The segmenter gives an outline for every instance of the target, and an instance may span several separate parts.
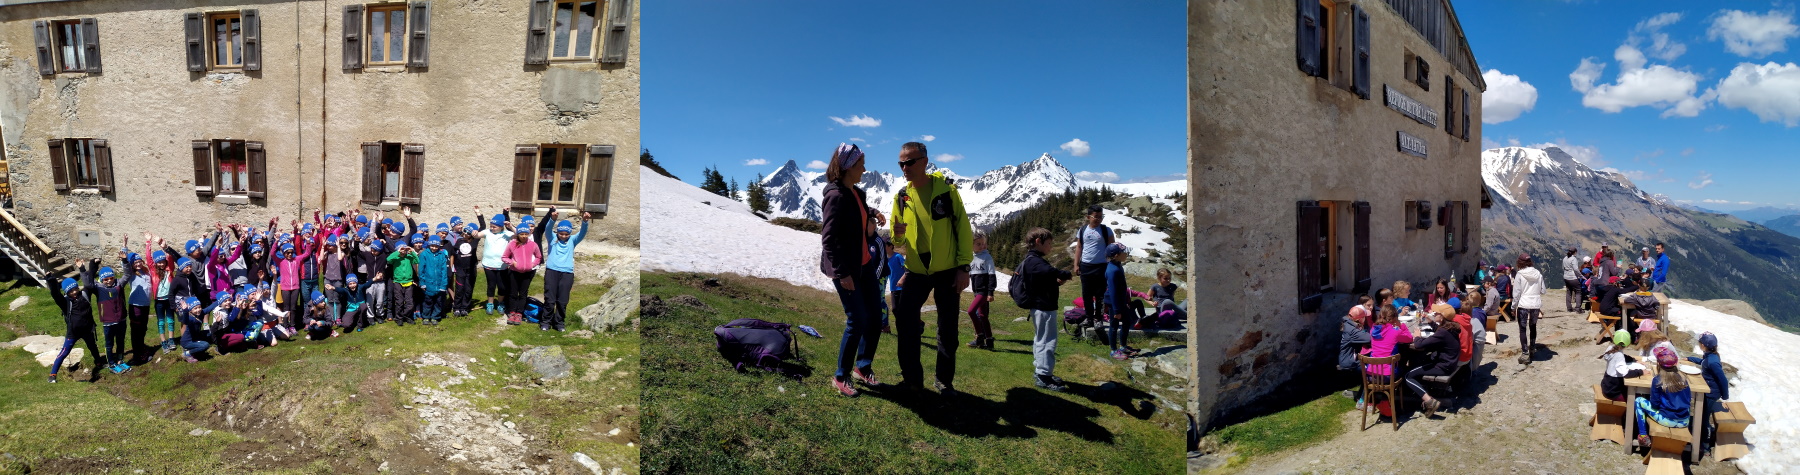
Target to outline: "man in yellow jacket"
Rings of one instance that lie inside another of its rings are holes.
[[[923,325],[920,314],[926,299],[935,295],[938,330],[936,373],[936,388],[945,396],[954,396],[955,352],[958,346],[960,297],[970,280],[968,267],[973,259],[972,229],[957,189],[942,173],[927,173],[928,157],[926,146],[918,141],[902,145],[898,163],[908,183],[896,196],[892,212],[892,234],[905,256],[905,272],[899,282],[900,293],[893,311],[898,332],[897,356],[902,376],[901,389],[922,390],[922,368],[919,351]]]

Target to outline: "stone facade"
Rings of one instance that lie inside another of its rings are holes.
[[[388,66],[344,68],[345,7],[363,3],[338,0],[267,1],[97,0],[0,6],[0,124],[14,184],[16,214],[45,241],[71,258],[96,257],[117,248],[121,238],[147,231],[184,240],[216,222],[266,223],[271,216],[287,221],[313,209],[340,210],[360,205],[364,181],[363,142],[387,141],[423,145],[419,204],[414,208],[421,222],[440,223],[455,215],[473,219],[477,204],[490,214],[509,205],[514,183],[515,144],[597,144],[614,146],[607,213],[598,214],[586,242],[638,246],[639,52],[636,1],[627,8],[629,46],[623,62],[552,61],[547,65],[525,64],[530,0],[430,1],[427,67]],[[189,72],[183,15],[256,8],[260,16],[261,70]],[[197,195],[192,140],[260,140],[266,153],[266,199]],[[35,21],[96,18],[104,72],[39,75],[34,31]],[[48,140],[69,137],[105,138],[111,150],[114,189],[58,191],[52,185]],[[609,2],[601,3],[598,22],[604,24]],[[84,231],[100,244],[79,244]],[[607,28],[601,25],[593,38],[600,44]]]
[[[1339,337],[1338,322],[1355,298],[1355,202],[1368,202],[1369,293],[1403,279],[1415,282],[1415,292],[1426,292],[1435,279],[1472,273],[1479,259],[1480,167],[1480,93],[1484,86],[1447,2],[1435,6],[1406,0],[1327,1],[1338,13],[1329,16],[1335,53],[1323,61],[1330,79],[1309,75],[1297,67],[1297,7],[1294,1],[1189,2],[1190,148],[1190,285],[1196,301],[1189,340],[1195,377],[1189,406],[1202,428],[1232,418],[1305,371],[1335,366]],[[1335,273],[1313,312],[1301,312],[1299,203],[1318,200],[1336,236],[1326,251]],[[1444,224],[1434,221],[1430,229],[1413,229],[1408,203],[1431,200],[1433,209],[1446,202],[1468,202],[1468,230],[1457,216],[1448,224],[1468,234],[1469,250],[1446,253]],[[1354,13],[1358,6],[1368,16],[1369,98],[1354,93]],[[1441,115],[1435,125],[1427,125],[1387,105],[1388,87]],[[1439,12],[1440,51],[1395,6]],[[1454,114],[1445,108],[1445,78],[1470,95],[1468,136],[1463,139],[1461,93],[1455,94]],[[1427,150],[1424,158],[1400,151],[1401,133],[1417,138]],[[1409,52],[1427,63],[1429,90],[1416,83],[1416,61],[1407,61]]]

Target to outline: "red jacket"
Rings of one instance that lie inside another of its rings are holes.
[[[1467,363],[1472,360],[1473,342],[1473,329],[1471,316],[1465,313],[1458,313],[1453,321],[1461,327],[1460,340],[1460,353],[1458,363]]]

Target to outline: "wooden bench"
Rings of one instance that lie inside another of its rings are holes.
[[[1672,428],[1665,426],[1653,419],[1647,417],[1644,422],[1648,425],[1647,433],[1651,441],[1652,452],[1660,451],[1675,454],[1676,461],[1680,459],[1679,454],[1683,453],[1686,446],[1693,441],[1692,433],[1689,428]]]
[[[1645,471],[1646,475],[1686,475],[1685,465],[1681,459],[1680,454],[1657,450],[1653,450],[1646,458],[1644,462],[1647,466]]]
[[[1717,425],[1715,446],[1712,451],[1715,461],[1722,461],[1740,458],[1749,453],[1749,446],[1742,433],[1748,425],[1756,423],[1755,418],[1748,412],[1743,402],[1732,401],[1723,403],[1726,411],[1713,414],[1714,421]]]
[[[1624,433],[1624,420],[1629,406],[1624,401],[1614,401],[1605,397],[1599,385],[1592,385],[1593,396],[1596,407],[1594,416],[1589,420],[1593,428],[1590,435],[1592,440],[1610,440],[1616,443],[1625,444],[1627,440]]]

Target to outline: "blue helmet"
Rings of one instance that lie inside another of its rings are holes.
[[[561,233],[566,232],[573,232],[573,226],[571,221],[565,219],[558,221],[555,227],[555,232]]]
[[[493,226],[504,226],[507,221],[502,215],[497,215],[493,216],[490,220],[490,224]]]
[[[107,267],[102,267],[99,271],[98,277],[103,280],[115,277],[116,273],[114,269],[109,266],[105,266]]]
[[[450,224],[444,223],[438,223],[435,228],[436,231],[442,233],[447,233],[451,228]]]
[[[192,266],[197,263],[192,258],[183,257],[177,260],[177,268],[182,269],[188,268]]]
[[[425,242],[429,246],[442,246],[442,238],[436,236],[432,236]]]
[[[202,242],[198,240],[190,240],[185,243],[185,252],[191,254],[199,252],[202,244]]]
[[[79,282],[74,278],[65,277],[61,282],[61,286],[62,292],[67,293],[74,291],[79,286]]]

